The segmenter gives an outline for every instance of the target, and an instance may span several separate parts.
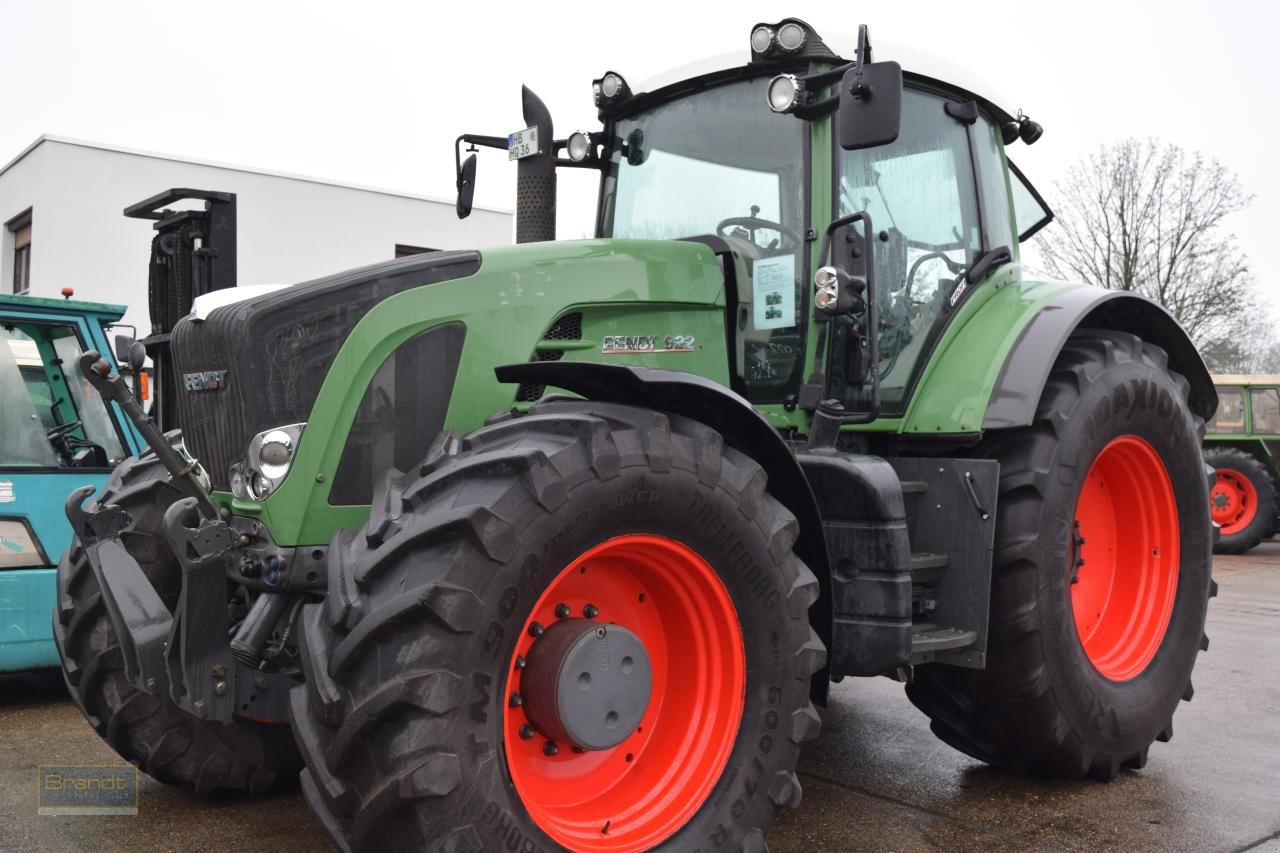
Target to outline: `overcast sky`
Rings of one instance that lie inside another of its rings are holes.
[[[559,132],[596,127],[589,80],[611,68],[633,82],[705,55],[738,50],[746,61],[749,29],[755,23],[797,15],[821,32],[851,31],[869,23],[874,40],[905,43],[969,67],[1015,99],[1004,107],[1024,110],[1047,128],[1035,147],[1013,146],[1012,153],[1032,181],[1051,196],[1053,181],[1082,153],[1124,136],[1157,137],[1216,158],[1235,171],[1258,199],[1231,224],[1250,256],[1259,286],[1280,310],[1280,282],[1268,255],[1280,217],[1276,37],[1280,5],[1269,2],[1098,2],[658,3],[506,3],[272,2],[72,2],[0,0],[0,73],[6,96],[0,116],[0,166],[44,132],[184,156],[453,198],[453,140],[460,131],[503,134],[520,127],[519,85],[525,82],[547,101]],[[586,171],[562,177],[561,237],[583,236],[591,229],[593,189]],[[481,155],[476,203],[510,209],[514,203],[514,169],[498,151]]]

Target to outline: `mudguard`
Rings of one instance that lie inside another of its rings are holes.
[[[766,472],[770,492],[798,519],[800,531],[794,550],[819,579],[820,595],[810,611],[810,622],[828,649],[832,643],[832,620],[830,563],[817,504],[807,479],[786,441],[750,403],[734,392],[702,376],[677,371],[622,365],[562,361],[521,363],[495,368],[499,382],[537,384],[560,388],[593,400],[634,405],[686,416],[717,430],[729,445],[753,458]],[[829,675],[826,667],[814,675],[814,701],[824,702]]]
[[[1190,384],[1189,403],[1191,410],[1205,420],[1211,418],[1217,406],[1217,394],[1202,358],[1186,333],[1172,316],[1159,304],[1135,293],[1088,287],[1077,287],[1064,291],[1050,301],[1025,325],[1007,357],[991,394],[982,425],[984,430],[1025,426],[1032,423],[1039,400],[1053,365],[1070,335],[1080,326],[1127,331],[1163,348],[1168,354],[1170,367],[1185,377]]]

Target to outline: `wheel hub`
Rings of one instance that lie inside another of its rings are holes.
[[[652,676],[648,653],[638,636],[623,626],[602,624],[586,619],[566,619],[549,626],[530,649],[522,679],[523,708],[534,728],[550,740],[567,742],[582,750],[606,750],[618,745],[632,734],[648,708],[652,687]]]

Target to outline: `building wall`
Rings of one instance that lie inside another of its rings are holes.
[[[42,145],[32,150],[22,159],[11,166],[0,178],[0,292],[13,293],[13,274],[14,234],[4,225],[33,206],[33,202],[39,196],[46,147]],[[31,271],[34,281],[40,261],[32,246]]]
[[[73,287],[78,298],[129,305],[125,321],[148,333],[147,269],[152,233],[151,221],[123,218],[123,208],[173,186],[237,193],[238,284],[291,283],[393,257],[397,243],[439,249],[475,248],[512,242],[512,219],[509,214],[478,209],[466,220],[457,220],[452,203],[286,177],[47,140],[0,176],[0,223],[31,206],[33,210],[31,294],[55,297],[64,285]],[[3,257],[12,265],[12,246]]]

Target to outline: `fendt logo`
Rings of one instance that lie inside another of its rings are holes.
[[[183,379],[185,390],[193,392],[222,390],[226,384],[226,370],[218,370],[184,374]]]

